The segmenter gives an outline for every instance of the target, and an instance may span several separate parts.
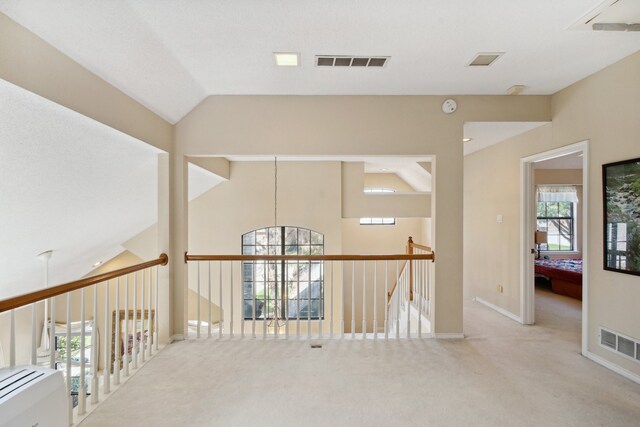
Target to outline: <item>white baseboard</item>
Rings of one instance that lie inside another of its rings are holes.
[[[596,363],[607,368],[628,379],[636,383],[640,384],[640,375],[634,373],[606,359],[591,352],[587,352],[586,357]]]
[[[170,337],[170,342],[173,343],[173,342],[185,340],[185,335],[183,334],[175,334]]]
[[[496,305],[482,299],[476,296],[473,300],[488,307],[509,318],[517,322],[522,324],[523,323],[521,317],[518,316]]]
[[[434,336],[437,339],[464,339],[464,334],[462,333],[435,333]]]

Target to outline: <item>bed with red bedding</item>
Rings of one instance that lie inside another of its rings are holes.
[[[570,297],[582,300],[582,259],[535,259],[535,272],[536,276],[544,276],[550,280],[552,291],[556,293],[566,295]]]

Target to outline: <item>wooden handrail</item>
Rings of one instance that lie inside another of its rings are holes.
[[[166,265],[168,262],[168,256],[162,252],[158,258],[153,260],[94,276],[43,289],[22,295],[0,300],[0,313],[27,305],[89,286],[100,283],[151,267],[158,265]]]
[[[413,254],[415,255],[403,254],[373,255],[193,255],[185,254],[185,262],[194,261],[289,261],[358,261],[413,260],[432,260],[433,254]]]
[[[411,242],[410,245],[411,247],[429,252],[432,252],[432,248],[427,246]]]
[[[407,253],[413,257],[415,255],[429,255],[429,258],[411,258],[414,259],[430,259],[433,263],[435,260],[435,254],[430,247],[424,245],[418,244],[413,242],[412,237],[413,236],[409,236],[406,249]],[[409,262],[410,274],[410,299],[413,300],[413,267],[412,262]],[[388,292],[387,297],[387,303],[389,303],[396,289],[398,282],[397,284],[397,280],[392,289]],[[414,254],[414,248],[429,252],[429,254]],[[406,264],[403,268],[403,272],[406,267]]]

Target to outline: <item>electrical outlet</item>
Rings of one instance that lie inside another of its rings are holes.
[[[502,285],[497,285],[497,292],[499,293],[503,293],[504,290]]]

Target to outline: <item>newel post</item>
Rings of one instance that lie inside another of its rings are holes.
[[[414,278],[413,271],[413,260],[409,260],[409,295],[410,301],[413,301],[413,282]],[[411,255],[414,253],[413,250],[413,241],[411,236],[409,236],[406,250],[407,254]]]

